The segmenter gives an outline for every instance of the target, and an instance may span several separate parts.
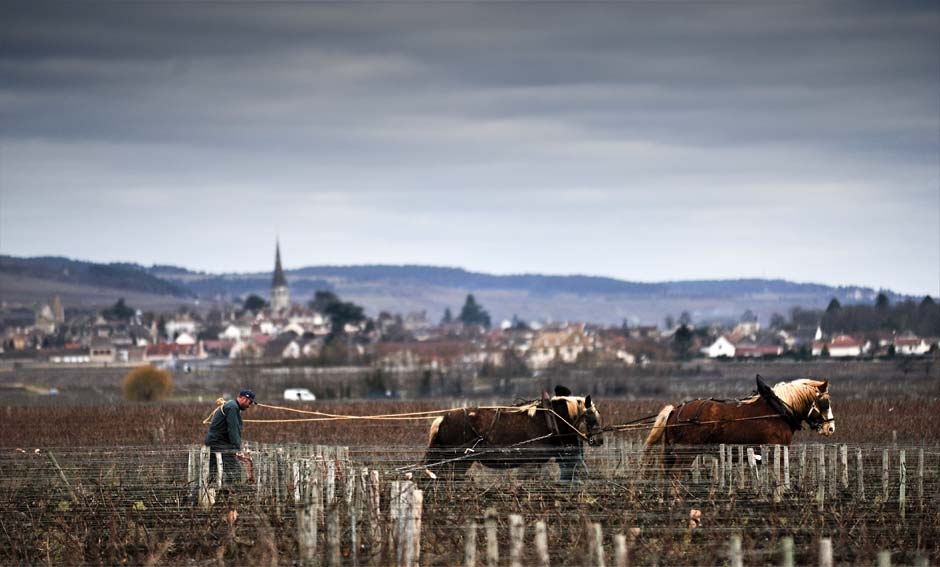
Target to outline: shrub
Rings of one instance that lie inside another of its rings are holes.
[[[129,401],[151,401],[164,399],[173,391],[173,380],[170,372],[166,370],[157,368],[150,365],[143,365],[135,368],[126,374],[122,380],[122,390],[125,399]]]

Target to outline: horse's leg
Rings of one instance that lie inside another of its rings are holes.
[[[556,457],[560,471],[560,482],[569,484],[574,482],[575,471],[583,458],[583,447],[580,445],[566,446],[562,447]]]

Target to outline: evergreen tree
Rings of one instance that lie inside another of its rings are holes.
[[[694,334],[688,326],[683,324],[676,331],[673,338],[673,349],[678,360],[688,360],[691,358]]]
[[[463,325],[480,325],[486,328],[490,327],[491,322],[489,314],[478,304],[472,294],[468,294],[464,305],[458,318]]]
[[[875,305],[877,309],[881,310],[885,310],[890,306],[890,302],[886,294],[880,292],[877,296]]]
[[[135,315],[136,311],[125,304],[125,300],[122,296],[112,307],[102,311],[102,315],[108,320],[126,321],[131,319]]]
[[[266,307],[267,303],[264,299],[257,295],[252,294],[244,301],[243,307],[245,310],[257,313]]]
[[[307,303],[310,309],[319,313],[325,313],[328,306],[333,303],[339,302],[338,296],[334,293],[329,291],[320,290],[316,291],[313,299]]]

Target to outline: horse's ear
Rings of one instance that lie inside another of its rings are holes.
[[[829,380],[827,379],[822,381],[822,382],[818,387],[818,391],[821,393],[827,393],[829,384]]]
[[[572,395],[571,390],[565,387],[560,385],[556,385],[554,389],[555,396],[568,396]]]
[[[585,398],[584,403],[585,409],[590,409],[592,406],[591,396],[589,395],[588,394]]]

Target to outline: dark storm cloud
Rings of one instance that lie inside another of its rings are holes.
[[[280,127],[293,118],[264,111],[265,99],[295,95],[297,108],[319,104],[343,117],[334,127],[356,122],[355,112],[369,120],[368,107],[408,114],[410,101],[431,112],[464,114],[469,118],[549,116],[611,136],[635,133],[648,138],[705,144],[799,139],[808,126],[820,141],[866,133],[848,125],[853,118],[871,118],[885,103],[893,106],[886,115],[913,123],[936,78],[936,10],[928,4],[863,5],[842,14],[844,4],[782,3],[739,5],[696,3],[498,4],[188,4],[54,4],[8,6],[0,64],[13,100],[2,114],[9,134],[176,141],[203,137],[229,144],[239,129],[224,124],[242,123],[246,132],[258,127]],[[411,67],[387,77],[338,77],[330,72],[374,57],[379,66],[396,60]],[[930,123],[912,133],[909,122],[898,125],[876,120],[873,127],[887,134],[903,128],[909,140],[885,140],[891,145],[913,148],[931,136]],[[246,113],[256,106],[262,111],[253,118]],[[285,63],[287,73],[271,73]]]

